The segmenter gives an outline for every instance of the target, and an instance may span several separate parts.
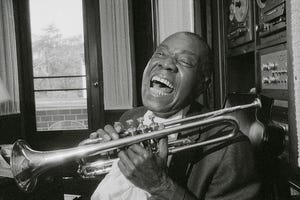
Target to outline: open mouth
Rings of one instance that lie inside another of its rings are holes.
[[[173,92],[174,88],[173,84],[168,80],[160,77],[158,76],[153,76],[150,82],[150,90],[154,96],[165,96]]]

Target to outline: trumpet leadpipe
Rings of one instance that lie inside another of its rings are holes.
[[[205,119],[222,115],[250,108],[261,108],[262,106],[261,100],[258,98],[256,98],[253,102],[248,104],[235,106],[233,107],[226,108],[210,112],[199,115],[197,115],[186,118],[176,120],[168,121],[170,122],[165,122],[164,125],[166,127],[175,125],[181,123],[188,122],[194,120],[198,120]]]

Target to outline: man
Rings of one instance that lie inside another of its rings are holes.
[[[168,148],[166,139],[161,139],[158,145],[159,153],[154,153],[137,144],[132,145],[125,150],[119,152],[118,168],[130,183],[148,194],[145,198],[156,199],[232,199],[257,199],[260,187],[257,177],[251,145],[245,136],[239,134],[236,140],[219,145],[181,153],[174,155],[168,168],[167,166]],[[188,32],[179,32],[170,36],[161,43],[148,63],[144,71],[142,85],[142,97],[144,107],[131,110],[127,112],[121,117],[120,122],[131,118],[144,117],[146,121],[148,116],[153,113],[157,122],[161,122],[203,112],[202,107],[194,102],[195,98],[206,90],[210,77],[210,70],[209,66],[210,56],[209,46],[198,35]],[[106,141],[119,138],[118,131],[108,124],[104,129],[91,134],[91,138],[100,137]],[[201,136],[199,140],[213,135],[208,134]],[[118,184],[109,186],[117,188]],[[174,137],[180,137],[180,133]],[[127,196],[126,199],[133,199]]]

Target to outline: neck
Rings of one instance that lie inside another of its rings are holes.
[[[178,112],[180,112],[176,110],[174,111],[166,113],[164,111],[163,113],[159,112],[154,112],[154,111],[152,112],[156,115],[155,116],[162,118],[166,118],[165,119],[170,117]]]
[[[176,115],[180,113],[181,111],[181,115],[184,115],[182,116],[186,115],[186,114],[188,111],[190,107],[190,105],[187,106],[179,110],[176,110],[171,112],[165,113],[165,112],[163,113],[151,111],[155,114],[155,116],[166,119]]]

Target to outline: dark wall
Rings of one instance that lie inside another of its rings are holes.
[[[141,94],[141,83],[143,71],[155,48],[153,40],[152,18],[152,14],[151,1],[147,0],[132,0],[133,21],[134,41],[135,55],[136,77],[136,82],[137,94],[136,92],[137,100],[137,106],[142,105]]]
[[[227,93],[238,92],[246,93],[250,91],[250,89],[255,87],[255,65],[253,57],[254,57],[254,53],[250,53],[239,56],[228,58],[227,61],[228,63],[226,75],[227,79]]]
[[[20,114],[14,114],[16,115],[1,116],[0,119],[0,144],[5,144],[12,143],[16,140],[22,137],[21,118]]]

